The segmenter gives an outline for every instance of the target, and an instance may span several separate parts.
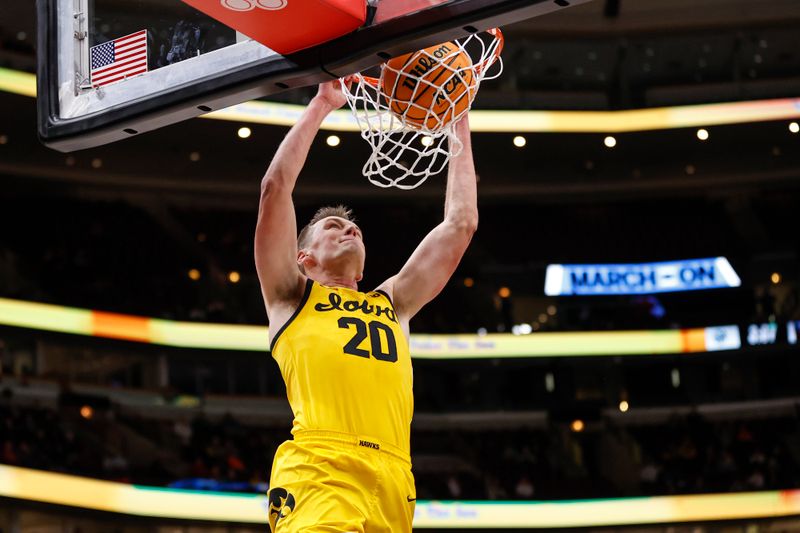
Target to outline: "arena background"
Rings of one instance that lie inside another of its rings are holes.
[[[506,27],[505,75],[481,88],[475,110],[518,110],[520,131],[474,132],[475,163],[479,174],[480,228],[459,269],[440,297],[414,318],[416,415],[411,442],[425,528],[535,529],[574,528],[662,531],[798,531],[800,490],[798,257],[800,6],[796,1],[598,1]],[[43,147],[36,135],[34,4],[4,0],[0,4],[0,404],[0,527],[4,531],[263,531],[265,525],[232,518],[219,508],[265,493],[273,449],[288,436],[290,417],[279,372],[265,348],[239,346],[236,340],[265,331],[192,325],[263,326],[267,323],[251,255],[260,177],[288,128],[244,121],[195,119],[107,146],[66,154]],[[415,191],[380,190],[359,175],[368,148],[355,132],[320,132],[294,194],[300,222],[323,204],[343,202],[354,208],[369,254],[363,287],[372,287],[396,271],[422,236],[441,219],[444,179],[435,177]],[[725,256],[742,281],[738,287],[627,296],[547,296],[544,291],[548,264],[644,263]],[[582,111],[573,120],[594,123],[587,112],[607,112],[608,131],[560,132],[525,131],[525,111]],[[740,102],[739,107],[688,107],[694,127],[640,131],[625,126],[632,110]],[[173,488],[160,494],[170,512],[133,511],[126,490],[145,486]],[[308,88],[274,95],[269,102],[303,105],[314,93]],[[497,347],[465,353],[460,342],[481,346],[481,338]],[[168,343],[153,331],[182,331]],[[119,483],[88,487],[85,477]],[[30,469],[79,477],[39,477]],[[706,493],[717,500],[680,499]]]

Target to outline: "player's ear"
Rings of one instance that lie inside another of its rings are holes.
[[[356,282],[360,282],[363,278],[363,272],[356,277]]]
[[[310,253],[306,250],[302,249],[297,252],[297,263],[305,268],[309,266],[314,264],[314,260]]]

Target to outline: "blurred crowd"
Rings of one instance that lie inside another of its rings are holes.
[[[25,229],[0,235],[0,296],[71,306],[179,320],[259,324],[268,323],[253,262],[254,211],[220,213],[123,202],[77,202],[48,197],[20,198],[8,202],[0,214],[0,225]],[[628,223],[603,213],[565,212],[586,234],[560,227],[563,237],[539,237],[520,246],[519,238],[531,223],[524,210],[508,210],[489,205],[482,211],[481,228],[455,275],[440,296],[415,317],[411,328],[419,333],[510,332],[517,323],[531,323],[534,331],[697,327],[754,320],[783,320],[799,316],[798,295],[791,272],[784,269],[780,285],[769,282],[769,268],[758,274],[759,280],[747,279],[748,260],[733,263],[746,280],[743,288],[718,291],[624,297],[546,298],[543,294],[545,268],[549,262],[589,262],[662,260],[742,253],[720,224],[706,224],[694,250],[687,249],[680,220],[650,220],[654,228],[672,229],[676,236],[659,242],[657,246],[636,232],[616,238]],[[440,212],[424,207],[393,208],[358,205],[354,210],[362,227],[369,258],[362,287],[374,287],[399,269],[418,241],[439,222]],[[317,205],[298,208],[298,220],[304,221]],[[542,208],[542,217],[555,216]],[[569,243],[583,243],[578,249]]]
[[[435,475],[418,475],[419,492],[423,498],[501,499],[569,499],[748,491],[793,488],[800,484],[800,437],[796,417],[750,421],[711,422],[695,415],[676,417],[667,424],[624,428],[605,423],[601,429],[576,433],[565,425],[544,431],[474,432],[455,432],[438,437],[439,450],[449,449],[465,460],[460,472]]]
[[[800,433],[797,416],[713,422],[696,415],[676,416],[666,424],[619,427],[606,420],[577,433],[566,424],[551,424],[545,429],[481,430],[412,430],[412,449],[418,494],[421,499],[542,500],[769,490],[800,486]],[[184,488],[263,493],[267,489],[272,455],[279,444],[290,436],[287,429],[249,426],[228,415],[214,421],[201,417],[189,421],[157,421],[136,417],[115,415],[113,411],[98,412],[88,419],[65,408],[57,410],[0,406],[2,463],[122,481]]]

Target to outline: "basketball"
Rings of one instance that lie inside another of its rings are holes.
[[[469,107],[475,94],[473,80],[472,59],[455,42],[447,42],[389,60],[382,69],[381,84],[383,92],[387,97],[390,110],[395,114],[405,119],[406,123],[415,127],[425,127],[430,130],[436,130],[446,125],[462,112]]]

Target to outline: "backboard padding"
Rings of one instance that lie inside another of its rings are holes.
[[[493,27],[500,26],[590,1],[584,0],[451,0],[404,15],[391,17],[333,40],[288,56],[283,56],[252,41],[241,42],[148,73],[142,77],[107,86],[104,93],[79,91],[72,99],[66,86],[74,73],[69,70],[73,53],[64,51],[72,40],[72,28],[65,26],[64,21],[72,21],[72,15],[67,7],[74,0],[37,0],[39,57],[37,81],[40,137],[45,144],[57,150],[68,152],[109,143],[246,101],[294,88],[312,85],[367,69],[392,57]]]

